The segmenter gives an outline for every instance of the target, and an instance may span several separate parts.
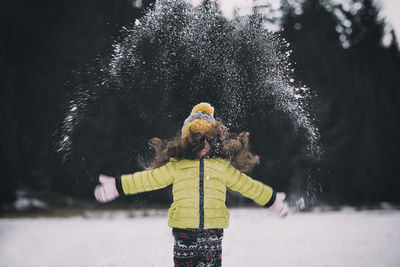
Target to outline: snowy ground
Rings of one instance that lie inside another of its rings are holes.
[[[331,266],[396,267],[400,266],[400,210],[355,211],[296,213],[283,220],[274,217],[263,209],[232,209],[231,214],[231,226],[226,230],[223,245],[223,266],[301,266]],[[145,216],[138,216],[139,212],[130,216],[124,212],[89,214],[85,217],[64,218],[0,219],[0,267],[37,267],[54,266],[59,267],[96,266],[172,266],[172,240],[171,231],[167,226],[167,216],[165,210]]]

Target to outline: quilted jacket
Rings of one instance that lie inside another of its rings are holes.
[[[168,211],[169,217],[168,226],[176,228],[200,228],[204,229],[217,228],[227,228],[229,224],[229,212],[225,204],[227,187],[238,192],[254,201],[261,206],[269,207],[275,200],[275,193],[272,188],[262,183],[251,178],[233,167],[228,160],[220,158],[202,158],[194,160],[179,160],[172,159],[166,164],[158,168],[122,175],[117,185],[124,194],[134,194],[163,188],[171,184],[173,185],[173,202]]]

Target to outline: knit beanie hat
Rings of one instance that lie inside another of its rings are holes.
[[[204,131],[206,132],[210,130],[213,123],[215,123],[214,114],[214,108],[208,103],[202,102],[193,107],[190,115],[185,120],[182,128],[182,132],[181,139],[183,139],[189,135],[190,130],[194,132],[200,131]]]

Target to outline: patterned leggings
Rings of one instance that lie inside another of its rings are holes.
[[[185,229],[173,228],[172,232],[175,239],[174,244],[174,267],[208,267],[221,266],[222,254],[222,249],[223,229]]]

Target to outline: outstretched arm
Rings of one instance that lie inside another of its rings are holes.
[[[100,175],[99,180],[101,185],[96,186],[94,194],[97,200],[98,201],[103,203],[111,201],[121,195],[135,194],[142,192],[155,190],[163,188],[167,186],[173,182],[173,177],[174,165],[172,161],[160,167],[155,169],[138,172],[131,174],[126,174],[116,178],[104,175]]]
[[[276,192],[273,188],[258,181],[253,179],[245,174],[239,171],[229,164],[226,169],[225,176],[226,186],[235,191],[237,191],[246,197],[251,199],[261,206],[268,208],[277,213],[282,217],[286,217],[288,212],[288,208],[286,202],[284,202],[286,195],[280,192]]]
[[[165,187],[173,183],[173,174],[175,167],[173,162],[170,162],[160,167],[155,169],[138,172],[131,174],[121,175],[120,180],[117,179],[117,188],[119,182],[121,190],[124,195],[133,194],[160,189]]]

